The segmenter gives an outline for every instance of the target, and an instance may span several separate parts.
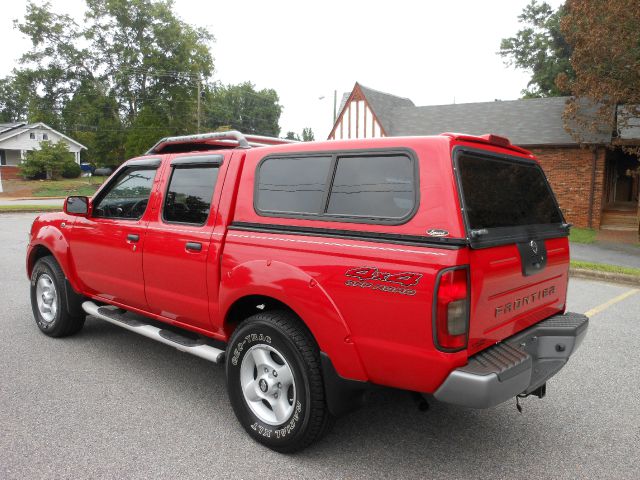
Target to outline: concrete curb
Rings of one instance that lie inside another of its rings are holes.
[[[68,197],[19,197],[17,198],[8,199],[6,200],[15,201],[19,201],[50,200],[63,200],[67,198]]]
[[[27,213],[51,213],[62,212],[62,206],[60,206],[59,210],[51,209],[33,208],[29,208],[17,210],[4,210],[0,209],[0,215],[18,214]]]
[[[569,271],[571,277],[581,278],[604,281],[623,284],[638,287],[640,287],[640,277],[638,276],[620,273],[607,272],[587,269],[581,268],[571,267]]]

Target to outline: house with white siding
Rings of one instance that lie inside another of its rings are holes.
[[[55,130],[42,122],[31,124],[24,122],[18,122],[16,123],[0,123],[0,171],[2,178],[15,178],[18,173],[18,167],[25,156],[26,152],[36,150],[40,148],[40,143],[46,140],[56,143],[61,140],[65,142],[69,150],[74,155],[76,163],[80,164],[80,151],[87,148],[73,139]]]

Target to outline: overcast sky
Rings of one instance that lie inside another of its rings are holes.
[[[299,133],[305,127],[312,127],[317,139],[325,139],[332,125],[334,89],[338,91],[338,102],[343,92],[350,91],[356,81],[369,87],[409,98],[417,105],[428,105],[517,99],[529,78],[528,74],[505,66],[497,53],[501,38],[513,35],[519,28],[517,17],[529,0],[365,1],[255,1],[175,0],[175,12],[190,24],[207,27],[217,39],[211,46],[215,59],[215,79],[229,84],[250,80],[259,88],[275,88],[284,108],[280,122],[282,136],[290,129]],[[26,0],[3,1],[0,25],[0,76],[6,76],[17,64],[17,57],[31,45],[13,26],[13,19],[22,18],[26,10]],[[81,22],[85,4],[83,0],[51,0],[55,12],[71,14]],[[547,0],[556,9],[563,1]]]

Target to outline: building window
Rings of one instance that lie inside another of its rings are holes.
[[[48,140],[48,134],[44,133],[42,135],[42,140]]]
[[[31,132],[30,135],[30,139],[35,140],[36,138],[36,136],[34,132]]]
[[[0,150],[0,166],[5,166],[6,164],[6,157],[5,152],[4,150]]]

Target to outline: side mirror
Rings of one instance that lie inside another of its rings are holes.
[[[64,212],[70,215],[81,216],[88,216],[89,212],[89,198],[85,196],[71,196],[66,198],[64,205]]]

